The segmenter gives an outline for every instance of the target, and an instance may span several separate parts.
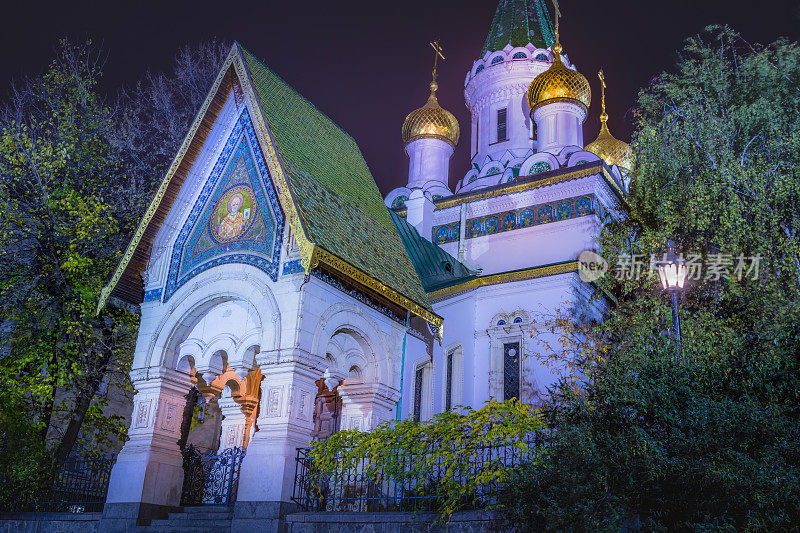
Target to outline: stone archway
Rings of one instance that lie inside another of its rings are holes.
[[[379,358],[376,352],[376,346],[380,346],[376,339],[369,338],[362,329],[351,324],[343,324],[333,331],[326,344],[326,355],[327,367],[321,381],[326,389],[319,389],[325,397],[325,390],[332,396],[326,396],[327,406],[338,405],[336,425],[338,429],[370,430],[392,417],[399,394],[385,382],[387,366],[386,361]],[[335,394],[335,400],[331,397]]]

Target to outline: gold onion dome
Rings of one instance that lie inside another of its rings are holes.
[[[634,162],[634,152],[629,144],[614,137],[611,133],[607,125],[608,117],[605,107],[605,83],[602,69],[598,74],[601,80],[602,96],[601,128],[598,137],[591,143],[585,147],[586,151],[593,153],[605,161],[610,166],[615,164],[629,173],[633,170]]]
[[[601,117],[601,128],[597,139],[585,147],[585,150],[595,154],[606,162],[609,166],[615,164],[629,173],[633,169],[634,159],[633,151],[630,145],[614,137],[611,133],[607,126],[607,115],[603,114]]]
[[[580,104],[587,111],[591,102],[591,89],[588,81],[582,74],[565,66],[561,59],[562,46],[557,42],[553,47],[554,61],[548,70],[538,75],[531,83],[528,89],[527,96],[529,107],[532,112],[537,108],[548,103],[563,101]]]
[[[458,122],[453,114],[444,109],[439,105],[435,93],[439,86],[434,80],[430,85],[431,93],[426,104],[422,107],[413,111],[406,117],[402,129],[402,138],[405,145],[422,138],[437,138],[445,141],[455,147],[460,137],[460,130]]]

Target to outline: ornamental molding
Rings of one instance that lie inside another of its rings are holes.
[[[526,281],[544,277],[555,276],[562,274],[577,272],[578,268],[578,261],[570,261],[568,262],[544,266],[518,271],[495,274],[484,276],[456,285],[435,291],[428,295],[431,300],[441,300],[452,296],[483,287],[519,281]]]
[[[469,204],[480,200],[502,196],[518,192],[542,188],[557,184],[590,176],[600,176],[615,193],[626,208],[627,204],[624,199],[625,194],[617,183],[605,164],[601,160],[593,163],[565,169],[558,169],[537,175],[519,177],[513,182],[495,186],[490,188],[474,190],[466,193],[460,193],[434,202],[437,210],[458,206],[465,203]]]
[[[443,319],[431,311],[400,293],[376,280],[361,270],[319,246],[313,246],[312,256],[309,262],[310,269],[317,268],[321,263],[376,292],[387,299],[419,316],[437,328],[441,333]]]
[[[272,312],[268,314],[268,310],[259,306],[253,305],[261,323],[262,335],[260,341],[264,340],[264,328],[269,324],[273,324],[272,338],[274,339],[273,346],[268,348],[262,341],[262,351],[277,349],[280,345],[280,312],[278,303],[269,285],[261,280],[259,276],[251,276],[246,272],[239,271],[231,272],[226,269],[208,271],[196,277],[193,282],[185,285],[175,292],[167,309],[154,329],[147,348],[146,365],[150,366],[153,361],[153,357],[157,355],[159,367],[166,363],[167,349],[173,338],[175,328],[181,324],[187,316],[191,316],[197,309],[211,303],[212,307],[230,301],[245,301],[251,304],[253,299],[269,302]],[[245,281],[253,286],[247,294],[242,291],[232,290],[230,286],[224,291],[210,293],[193,301],[191,300],[200,289],[206,289],[210,285],[223,281]],[[168,325],[173,330],[167,333],[168,338],[162,338],[162,334]],[[177,318],[175,310],[185,307],[189,307]],[[155,353],[158,346],[163,346],[163,353],[158,355]]]
[[[471,105],[467,105],[474,113],[478,113],[482,111],[491,104],[502,101],[506,101],[516,97],[520,97],[526,94],[530,81],[526,83],[524,81],[519,83],[505,84],[500,87],[491,87],[479,92],[477,95],[472,95]]]

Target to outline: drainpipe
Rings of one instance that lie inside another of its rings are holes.
[[[467,269],[476,274],[480,274],[483,269],[481,266],[468,262],[465,257],[466,249],[466,212],[467,204],[463,202],[460,206],[460,219],[459,234],[458,255],[458,259]]]
[[[399,421],[401,420],[401,407],[403,396],[404,368],[405,363],[406,347],[406,343],[410,321],[410,311],[407,311],[407,314],[405,322],[405,331],[403,341],[402,353],[401,360],[400,393],[400,397],[397,403],[396,416],[396,420]]]

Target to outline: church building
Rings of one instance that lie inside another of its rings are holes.
[[[408,183],[382,197],[355,141],[249,51],[235,43],[109,284],[104,288],[100,305],[138,306],[142,316],[131,374],[136,393],[129,437],[113,468],[100,531],[127,531],[144,518],[158,517],[182,504],[183,448],[191,441],[199,406],[215,406],[213,450],[246,449],[239,469],[233,514],[234,526],[274,530],[291,499],[297,449],[342,429],[367,431],[386,421],[411,418],[422,422],[441,412],[467,406],[478,409],[490,398],[538,403],[562,370],[549,354],[561,350],[556,318],[601,321],[609,300],[578,274],[578,255],[595,248],[604,221],[621,216],[633,164],[631,147],[609,133],[604,101],[600,135],[587,145],[583,129],[591,99],[590,84],[565,54],[543,0],[501,0],[480,54],[465,74],[464,97],[472,119],[468,129],[437,103],[437,70],[441,49],[434,43],[437,60],[427,102],[398,125],[409,162]],[[450,159],[458,142],[470,142],[471,169],[450,189]]]

